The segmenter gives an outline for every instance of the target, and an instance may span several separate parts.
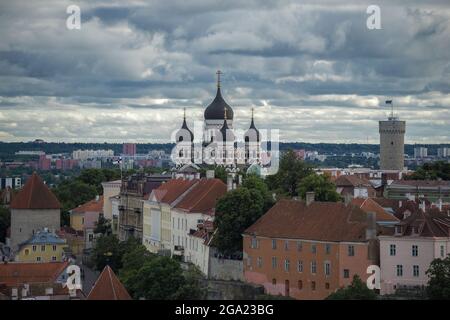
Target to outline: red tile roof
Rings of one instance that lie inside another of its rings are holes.
[[[388,186],[393,186],[398,185],[402,186],[419,187],[450,187],[450,181],[438,180],[395,180]]]
[[[226,194],[227,190],[227,186],[219,179],[201,179],[190,191],[175,207],[175,208],[183,210],[189,212],[210,214],[214,214],[216,203],[219,198]]]
[[[170,204],[178,198],[197,182],[200,180],[196,179],[189,180],[183,179],[171,179],[163,184],[153,191],[156,198],[159,202]]]
[[[71,210],[74,213],[96,212],[102,212],[103,210],[103,194],[101,197],[100,195],[98,200],[94,199],[87,202]]]
[[[65,270],[69,263],[67,262],[52,262],[48,263],[14,263],[0,264],[0,284],[4,284],[9,286],[16,285],[36,283],[42,283],[55,282],[59,275]]]
[[[105,267],[91,290],[87,298],[89,300],[130,300],[132,299],[127,291],[123,285],[119,280],[113,271],[109,266],[105,266]]]
[[[365,179],[361,179],[361,178],[355,175],[342,175],[337,178],[335,182],[336,186],[340,187],[347,186],[356,187],[363,186],[370,187],[371,185],[369,181]]]
[[[368,213],[369,212],[374,212],[376,215],[376,221],[381,222],[379,221],[392,222],[398,222],[399,220],[394,216],[388,213],[376,202],[371,198],[355,198],[353,199],[352,200],[352,204],[360,208],[364,211]]]
[[[56,197],[51,191],[44,183],[42,179],[35,173],[34,173],[17,195],[13,199],[11,203],[11,209],[60,209],[61,205]]]
[[[440,213],[438,209],[434,208],[424,212],[419,209],[411,214],[412,215],[397,224],[403,226],[402,234],[405,236],[412,235],[414,230],[419,235],[423,237],[443,237],[447,238],[450,237],[450,218],[448,215],[441,212]]]
[[[277,202],[272,208],[245,231],[245,234],[249,234],[274,238],[286,238],[325,241],[365,241],[365,232],[367,224],[367,214],[358,207],[351,205],[346,206],[343,202],[313,202],[307,207],[304,202],[294,200],[284,199]]]

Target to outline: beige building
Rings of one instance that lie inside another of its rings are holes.
[[[102,183],[103,191],[103,214],[105,218],[111,221],[111,225],[113,234],[117,234],[118,228],[118,206],[120,201],[119,196],[121,188],[121,180],[117,180],[113,181],[110,181]]]
[[[387,120],[379,121],[380,145],[380,166],[381,170],[398,170],[400,171],[404,169],[404,138],[406,126],[406,121],[401,121],[395,117],[391,116]]]

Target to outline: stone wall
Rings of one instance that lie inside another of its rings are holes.
[[[210,256],[209,263],[209,278],[217,280],[225,280],[244,281],[243,266],[243,260],[236,260],[217,258],[213,256]]]
[[[60,229],[60,209],[11,209],[11,230],[10,245],[13,250],[17,250],[19,244],[30,239],[34,232],[47,228],[51,231],[55,231]]]

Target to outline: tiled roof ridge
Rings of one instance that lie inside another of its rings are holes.
[[[202,180],[196,179],[195,179],[196,181],[187,189],[178,197],[173,201],[170,204],[170,205],[172,208],[174,207],[182,201],[200,182]]]
[[[114,298],[117,299],[117,296],[113,282],[111,273],[111,269],[108,265],[107,267],[109,279],[112,289]]]
[[[198,201],[193,204],[193,205],[189,207],[188,211],[189,211],[196,206],[199,202],[205,198],[212,189],[218,182],[218,179],[211,179],[213,182],[209,188],[208,188],[207,192],[203,192],[203,194],[198,200]],[[208,181],[208,180],[207,178],[205,181],[205,185]]]

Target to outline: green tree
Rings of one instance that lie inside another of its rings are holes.
[[[450,163],[442,161],[438,161],[430,163],[426,163],[421,167],[417,169],[414,173],[405,177],[405,179],[422,180],[435,180],[439,179],[446,180],[450,180]]]
[[[186,300],[198,300],[205,299],[207,290],[205,286],[206,282],[204,281],[204,277],[200,270],[196,266],[191,264],[188,268],[184,273],[184,277],[185,281],[178,289],[175,295],[175,299]]]
[[[102,194],[103,190],[101,184],[102,182],[114,180],[120,178],[120,171],[116,169],[117,170],[111,169],[97,169],[91,168],[93,169],[87,169],[83,170],[77,179],[78,180],[91,186],[95,187],[98,195]]]
[[[217,229],[214,239],[214,244],[220,252],[227,255],[242,251],[242,235],[243,231],[256,221],[263,213],[265,203],[262,194],[256,189],[250,189],[243,187],[228,192],[224,197],[220,198],[216,206],[216,216],[214,223]]]
[[[354,275],[352,282],[349,286],[339,289],[335,292],[329,295],[326,299],[331,300],[373,300],[377,299],[377,295],[374,291],[369,289],[366,284],[362,281],[358,275]]]
[[[134,298],[136,299],[143,298],[153,300],[171,300],[176,299],[180,288],[185,285],[185,279],[180,264],[176,261],[169,257],[162,256],[158,256],[144,264],[144,266],[139,269],[134,277],[134,281],[131,286]]]
[[[125,253],[133,251],[137,247],[142,245],[139,239],[131,237],[127,241],[119,242],[118,238],[114,235],[102,235],[96,240],[96,244],[93,249],[91,253],[91,260],[94,265],[96,270],[101,271],[107,264],[115,271],[113,272],[118,272],[123,266],[123,257]]]
[[[252,189],[256,190],[260,193],[264,200],[264,204],[263,211],[265,212],[273,206],[274,202],[271,192],[270,192],[268,187],[264,180],[260,177],[251,173],[243,178],[242,187],[244,187],[250,190]]]
[[[312,173],[300,181],[297,192],[304,200],[306,197],[306,192],[311,192],[311,191],[315,193],[315,200],[319,201],[323,201],[336,202],[341,200],[341,196],[336,192],[336,187],[334,183],[325,175],[319,175]]]
[[[8,208],[1,206],[0,207],[0,242],[5,242],[7,230],[9,228],[11,221],[11,214],[9,208]]]
[[[96,222],[96,226],[93,233],[98,234],[108,235],[112,234],[111,222],[102,215],[100,215],[98,221]]]
[[[444,259],[434,259],[431,263],[429,268],[426,273],[429,277],[428,285],[427,289],[427,293],[430,299],[437,299],[444,300],[442,299],[449,300],[450,298],[450,254]]]
[[[293,150],[287,150],[282,156],[280,160],[279,169],[277,173],[266,178],[267,185],[271,188],[270,189],[281,195],[290,196],[298,196],[298,185],[300,181],[311,173],[311,167],[297,157]]]

